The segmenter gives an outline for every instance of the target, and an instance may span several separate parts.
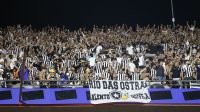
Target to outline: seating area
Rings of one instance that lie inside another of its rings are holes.
[[[195,27],[195,25],[191,25],[183,26],[177,25],[175,30],[170,26],[151,26],[141,27],[138,25],[134,28],[125,25],[101,28],[101,27],[94,26],[91,31],[81,28],[76,31],[70,31],[66,28],[52,27],[45,27],[40,30],[35,30],[30,26],[24,26],[19,25],[15,26],[9,26],[0,30],[0,78],[2,87],[19,87],[20,78],[24,80],[24,85],[44,87],[51,87],[51,85],[82,85],[87,84],[89,80],[146,80],[152,82],[159,82],[172,88],[172,82],[174,81],[181,85],[188,85],[189,81],[194,80],[192,81],[200,80],[200,29]],[[182,83],[178,80],[186,80]]]

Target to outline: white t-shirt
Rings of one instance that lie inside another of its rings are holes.
[[[13,69],[15,65],[15,62],[18,60],[16,58],[12,58],[14,59],[10,60],[10,68]]]
[[[185,60],[189,60],[190,59],[190,55],[186,55],[188,56],[185,56]]]
[[[133,50],[133,46],[129,46],[131,47],[127,47],[126,51],[127,51],[129,55],[132,55],[134,53]]]
[[[13,69],[15,65],[15,64],[11,62],[10,64],[10,68]]]
[[[189,44],[189,40],[188,42],[187,40],[186,45],[189,46],[190,42]]]
[[[144,66],[145,62],[144,57],[143,55],[139,57],[139,66]]]
[[[136,49],[136,50],[139,54],[140,50],[140,46],[137,46]]]
[[[3,78],[1,74],[0,76],[0,80],[3,80]]]
[[[20,58],[22,58],[24,54],[24,52],[22,50],[19,55]]]
[[[196,54],[197,52],[196,48],[195,50],[194,48],[192,51],[193,54]]]
[[[87,49],[83,49],[83,51],[82,52],[86,54],[87,54]]]
[[[121,57],[117,57],[117,62],[121,64],[121,62],[123,58]]]
[[[0,63],[3,63],[4,61],[4,59],[2,58],[0,58]]]
[[[91,57],[88,59],[89,63],[90,67],[96,66],[95,65],[95,60],[97,60],[93,57]]]
[[[191,29],[189,30],[194,31],[195,29],[195,27],[193,26],[189,28]]]
[[[99,54],[102,49],[103,49],[101,45],[97,46],[96,50],[96,54]]]
[[[135,69],[136,67],[134,63],[131,62],[128,64],[129,68],[130,73],[131,72],[135,72]]]

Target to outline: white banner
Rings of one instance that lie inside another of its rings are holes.
[[[110,103],[117,102],[136,102],[145,103],[149,103],[151,100],[150,96],[148,92],[149,85],[148,82],[144,81],[123,81],[105,80],[101,80],[97,81],[97,80],[95,81],[91,81],[89,82],[90,94],[90,100],[92,104]]]

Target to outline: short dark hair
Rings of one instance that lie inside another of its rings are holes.
[[[13,57],[12,53],[11,55],[10,53],[9,58],[12,59]]]

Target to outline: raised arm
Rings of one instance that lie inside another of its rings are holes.
[[[194,28],[196,25],[196,20],[194,20]]]

